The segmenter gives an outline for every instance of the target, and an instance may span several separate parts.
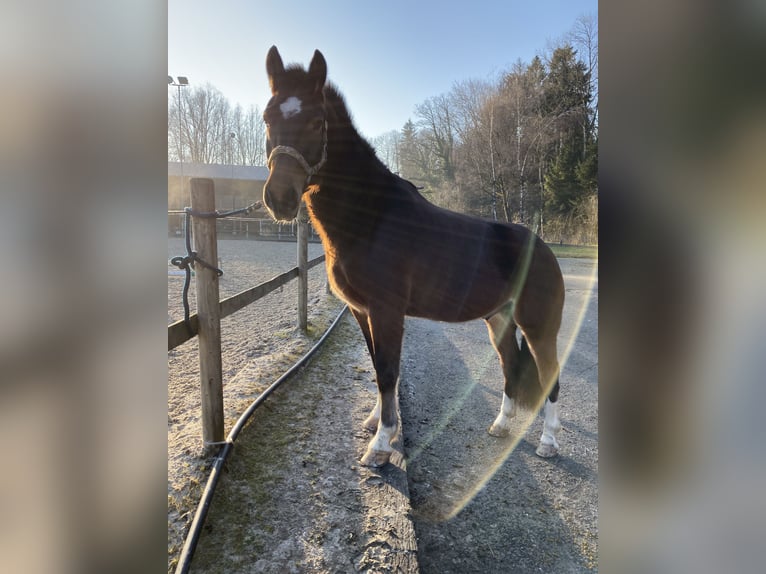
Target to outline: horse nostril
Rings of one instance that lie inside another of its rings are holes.
[[[271,189],[267,186],[265,186],[264,189],[264,201],[267,206],[272,207],[273,205],[273,198],[271,193]]]

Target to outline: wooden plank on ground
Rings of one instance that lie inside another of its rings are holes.
[[[411,510],[406,465],[402,450],[401,431],[392,444],[395,450],[389,464],[380,469],[361,469],[360,473],[369,475],[368,481],[382,480],[378,488],[365,488],[365,497],[368,508],[375,509],[375,513],[367,516],[366,525],[370,539],[366,546],[359,566],[368,567],[366,571],[376,571],[375,565],[386,564],[386,572],[393,572],[403,574],[417,574],[419,570],[416,536],[410,514]]]

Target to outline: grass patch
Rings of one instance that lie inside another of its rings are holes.
[[[598,259],[598,246],[582,245],[570,245],[548,244],[557,258],[585,258]]]
[[[311,486],[316,486],[320,477],[318,467],[312,469],[319,461],[316,453],[307,444],[311,436],[310,423],[319,416],[318,410],[323,394],[321,386],[311,384],[311,380],[301,377],[287,383],[268,399],[248,423],[235,444],[234,451],[226,464],[226,470],[216,492],[194,559],[195,567],[201,571],[220,572],[241,571],[243,559],[255,559],[270,552],[280,541],[276,535],[290,526],[285,520],[292,515],[285,509],[285,493],[291,490],[294,483],[290,477],[302,460],[306,473],[312,473]],[[317,361],[325,356],[327,352],[318,354]],[[290,357],[287,363],[293,363],[297,357]],[[221,548],[226,548],[225,556],[221,555]],[[286,419],[288,413],[294,420]]]

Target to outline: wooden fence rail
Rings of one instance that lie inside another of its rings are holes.
[[[283,286],[291,280],[299,277],[297,266],[265,282],[220,301],[220,317],[224,318],[265,296]],[[190,323],[191,333],[186,327],[184,320],[176,321],[168,326],[168,352],[196,336],[198,332],[198,315],[194,312],[190,317]],[[307,262],[307,268],[310,269],[325,261],[326,256],[322,255]]]
[[[224,442],[224,434],[220,320],[272,292],[295,278],[299,279],[298,300],[298,326],[305,330],[307,325],[307,273],[310,268],[324,261],[324,255],[307,262],[307,246],[308,234],[305,213],[302,208],[298,221],[298,247],[296,267],[259,285],[241,292],[222,301],[219,301],[218,276],[215,270],[200,265],[196,272],[197,312],[189,317],[189,326],[182,320],[168,326],[168,351],[173,349],[196,335],[199,339],[199,353],[203,442],[207,447]],[[195,249],[203,261],[217,262],[216,218],[192,217]],[[191,208],[195,213],[215,212],[215,196],[213,179],[191,178]]]

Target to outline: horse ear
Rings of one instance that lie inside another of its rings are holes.
[[[308,72],[309,76],[315,83],[315,92],[321,92],[325,84],[327,73],[327,67],[325,59],[319,50],[315,50],[313,57],[310,63]]]
[[[276,93],[278,88],[277,83],[280,77],[285,71],[282,59],[276,46],[272,46],[268,52],[266,60],[266,69],[271,89],[273,95]]]

